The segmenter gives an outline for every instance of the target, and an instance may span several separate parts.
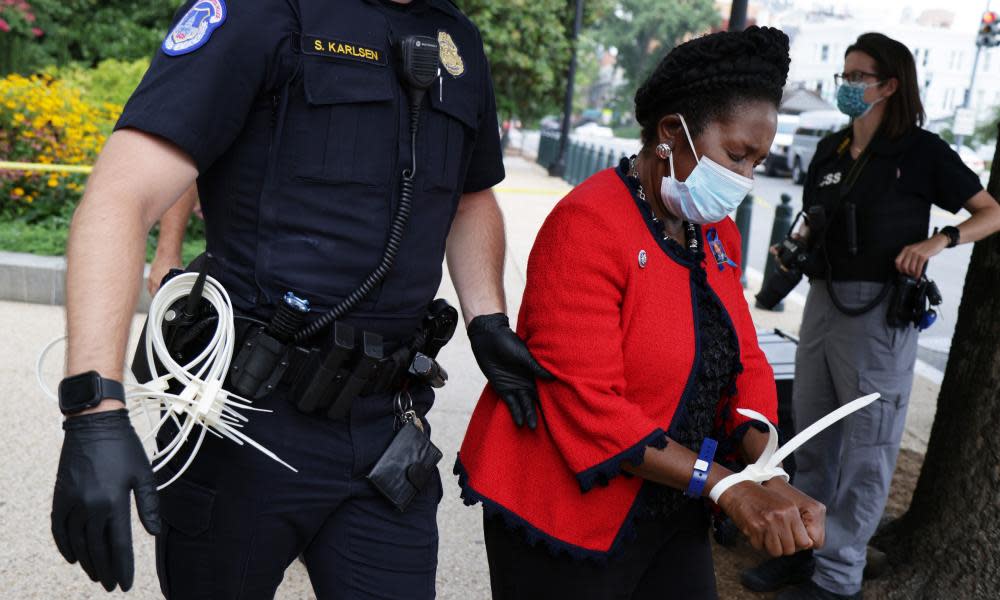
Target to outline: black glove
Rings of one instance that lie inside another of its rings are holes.
[[[551,380],[555,378],[533,358],[525,344],[510,328],[508,317],[502,313],[476,316],[470,323],[467,330],[476,361],[494,389],[507,405],[518,428],[526,422],[531,429],[536,428],[537,422],[534,406],[537,400],[536,378]]]
[[[130,493],[134,491],[140,520],[149,534],[156,535],[160,530],[158,497],[152,469],[138,437],[130,424],[127,411],[123,409],[71,417],[65,420],[63,426],[65,433],[55,485],[52,514],[52,533],[60,553],[69,563],[79,562],[92,581],[99,582],[110,592],[119,584],[124,592],[131,588],[134,576],[134,562],[132,545]]]

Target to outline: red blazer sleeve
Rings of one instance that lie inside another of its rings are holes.
[[[612,214],[598,214],[594,208],[564,201],[551,213],[538,234],[528,262],[526,286],[518,328],[536,359],[557,378],[552,382],[539,381],[540,422],[548,429],[559,452],[575,475],[583,491],[620,473],[621,463],[641,464],[646,445],[665,446],[665,432],[627,397],[624,372],[622,318],[621,308],[627,281],[625,251],[619,242],[624,234],[616,231]]]
[[[773,424],[777,425],[777,397],[773,371],[757,341],[756,331],[740,281],[742,263],[740,234],[732,219],[727,218],[719,225],[720,236],[730,256],[740,267],[731,269],[734,284],[739,293],[733,295],[733,300],[727,307],[738,337],[743,372],[736,378],[736,391],[728,418],[724,421],[725,433],[730,436],[740,427],[745,425],[750,419],[736,412],[734,408],[746,408],[754,410],[766,416]]]

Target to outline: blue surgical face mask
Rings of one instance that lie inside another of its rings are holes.
[[[864,100],[864,95],[867,89],[880,83],[874,83],[870,84],[862,82],[845,82],[840,85],[837,91],[837,105],[839,110],[846,115],[852,118],[856,118],[865,114],[877,103],[885,98],[880,98],[874,102],[870,103]]]
[[[675,176],[672,152],[668,157],[670,176],[663,177],[661,185],[661,198],[670,212],[692,223],[705,224],[720,221],[737,208],[753,187],[753,180],[742,176],[722,166],[703,155],[699,159],[685,121],[681,114],[681,123],[693,153],[698,163],[689,175],[684,181],[678,181]]]

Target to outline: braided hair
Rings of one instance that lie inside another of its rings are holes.
[[[742,102],[762,100],[778,105],[787,76],[790,61],[788,36],[776,28],[752,26],[742,32],[719,32],[696,38],[675,47],[663,59],[635,94],[635,115],[642,129],[643,145],[656,144],[658,124],[664,116],[679,113],[684,116],[692,137],[697,137],[710,121],[729,118]]]

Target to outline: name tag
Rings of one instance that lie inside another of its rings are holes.
[[[384,50],[347,41],[310,35],[302,35],[301,51],[305,54],[317,55],[351,60],[381,66],[387,66],[387,58]]]

